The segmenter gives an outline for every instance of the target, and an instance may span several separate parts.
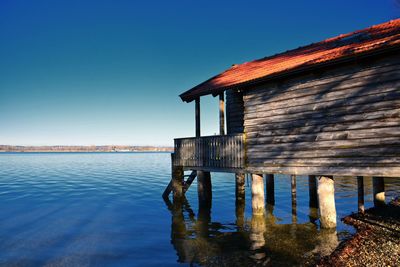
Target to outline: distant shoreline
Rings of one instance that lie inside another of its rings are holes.
[[[73,153],[82,152],[91,152],[114,153],[118,153],[141,152],[173,152],[173,147],[155,146],[116,146],[112,145],[98,146],[18,146],[0,145],[0,153],[13,152],[24,153],[28,152],[32,152],[41,153],[39,152],[48,153],[64,153],[69,152]]]

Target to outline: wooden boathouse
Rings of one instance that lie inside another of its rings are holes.
[[[338,36],[279,54],[236,65],[179,95],[184,102],[195,102],[195,137],[175,139],[174,152],[172,156],[172,180],[163,194],[166,198],[172,190],[175,201],[180,199],[197,176],[199,200],[204,205],[211,205],[211,172],[227,172],[236,173],[236,191],[237,201],[244,197],[244,174],[251,174],[253,215],[264,214],[265,191],[264,182],[266,177],[267,203],[274,204],[274,174],[292,175],[292,203],[296,203],[296,175],[309,175],[310,205],[318,208],[322,228],[336,227],[336,212],[334,198],[334,176],[357,176],[359,195],[359,211],[363,211],[363,176],[373,176],[374,205],[384,204],[384,177],[400,178],[400,18],[362,30]],[[201,96],[212,95],[219,98],[220,134],[212,136],[201,136],[200,113]],[[189,176],[185,181],[184,170],[192,170]]]

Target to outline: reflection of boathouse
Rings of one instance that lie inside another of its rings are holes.
[[[195,137],[175,139],[175,145],[172,157],[172,179],[163,195],[166,200],[173,191],[173,207],[172,239],[181,261],[189,262],[200,255],[192,252],[203,245],[211,253],[213,248],[222,249],[224,243],[229,243],[230,238],[243,238],[251,250],[257,251],[257,247],[264,247],[262,237],[277,235],[281,226],[265,225],[265,191],[264,178],[266,178],[266,203],[274,206],[274,174],[291,175],[292,213],[296,214],[296,175],[308,175],[310,203],[314,219],[319,220],[322,228],[336,228],[336,210],[334,198],[334,176],[349,176],[357,177],[359,200],[359,211],[363,212],[364,192],[364,176],[373,176],[373,192],[375,205],[385,205],[384,177],[392,178],[400,176],[400,19],[360,30],[272,56],[234,66],[180,95],[184,102],[195,102]],[[205,236],[204,242],[179,237],[187,233],[186,224],[182,222],[182,199],[193,181],[197,178],[199,205],[199,210],[210,210],[212,200],[211,177],[210,172],[228,172],[236,174],[236,199],[237,209],[244,205],[244,174],[251,174],[252,207],[253,215],[250,233],[241,232],[222,235],[212,241],[207,239],[208,234],[201,230],[202,222],[207,221],[208,214],[200,212],[194,223],[197,236]],[[220,134],[215,136],[201,136],[200,111],[200,98],[207,95],[219,96]],[[304,225],[304,231],[311,233],[316,230]],[[185,176],[183,171],[191,171],[191,175]],[[255,258],[263,256],[254,254]]]
[[[185,263],[196,263],[209,266],[250,266],[257,265],[264,266],[273,264],[281,264],[286,266],[295,265],[307,258],[313,259],[314,255],[309,253],[321,255],[326,255],[332,252],[338,242],[336,231],[320,231],[315,224],[311,222],[300,224],[276,224],[272,206],[268,206],[265,216],[252,216],[250,220],[245,222],[243,213],[237,212],[236,221],[229,229],[219,223],[212,222],[209,208],[199,209],[199,215],[195,215],[185,197],[182,202],[171,203],[167,200],[172,219],[171,226],[171,242],[178,255],[178,262]]]

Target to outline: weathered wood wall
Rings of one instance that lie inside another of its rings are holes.
[[[400,177],[400,53],[382,56],[377,59],[361,60],[335,67],[264,84],[244,90],[244,129],[246,136],[247,169],[254,172],[297,174],[344,175],[366,175]],[[229,130],[229,121],[237,128],[235,122],[240,121],[231,117],[241,115],[228,109],[228,132]],[[227,98],[233,103],[240,103],[235,97]]]
[[[244,127],[243,128],[244,109],[243,96],[242,92],[240,92],[236,90],[230,90],[226,91],[226,113],[227,129],[227,133],[230,134],[243,133]]]

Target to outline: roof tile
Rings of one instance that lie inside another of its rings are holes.
[[[373,26],[369,28],[327,39],[323,41],[305,46],[299,48],[275,55],[233,66],[227,70],[202,83],[180,95],[183,101],[191,101],[199,96],[216,93],[230,88],[243,86],[253,82],[280,74],[284,74],[303,69],[307,69],[322,63],[330,63],[338,60],[371,52],[381,51],[380,50],[400,46],[400,19],[396,19],[388,22]]]

